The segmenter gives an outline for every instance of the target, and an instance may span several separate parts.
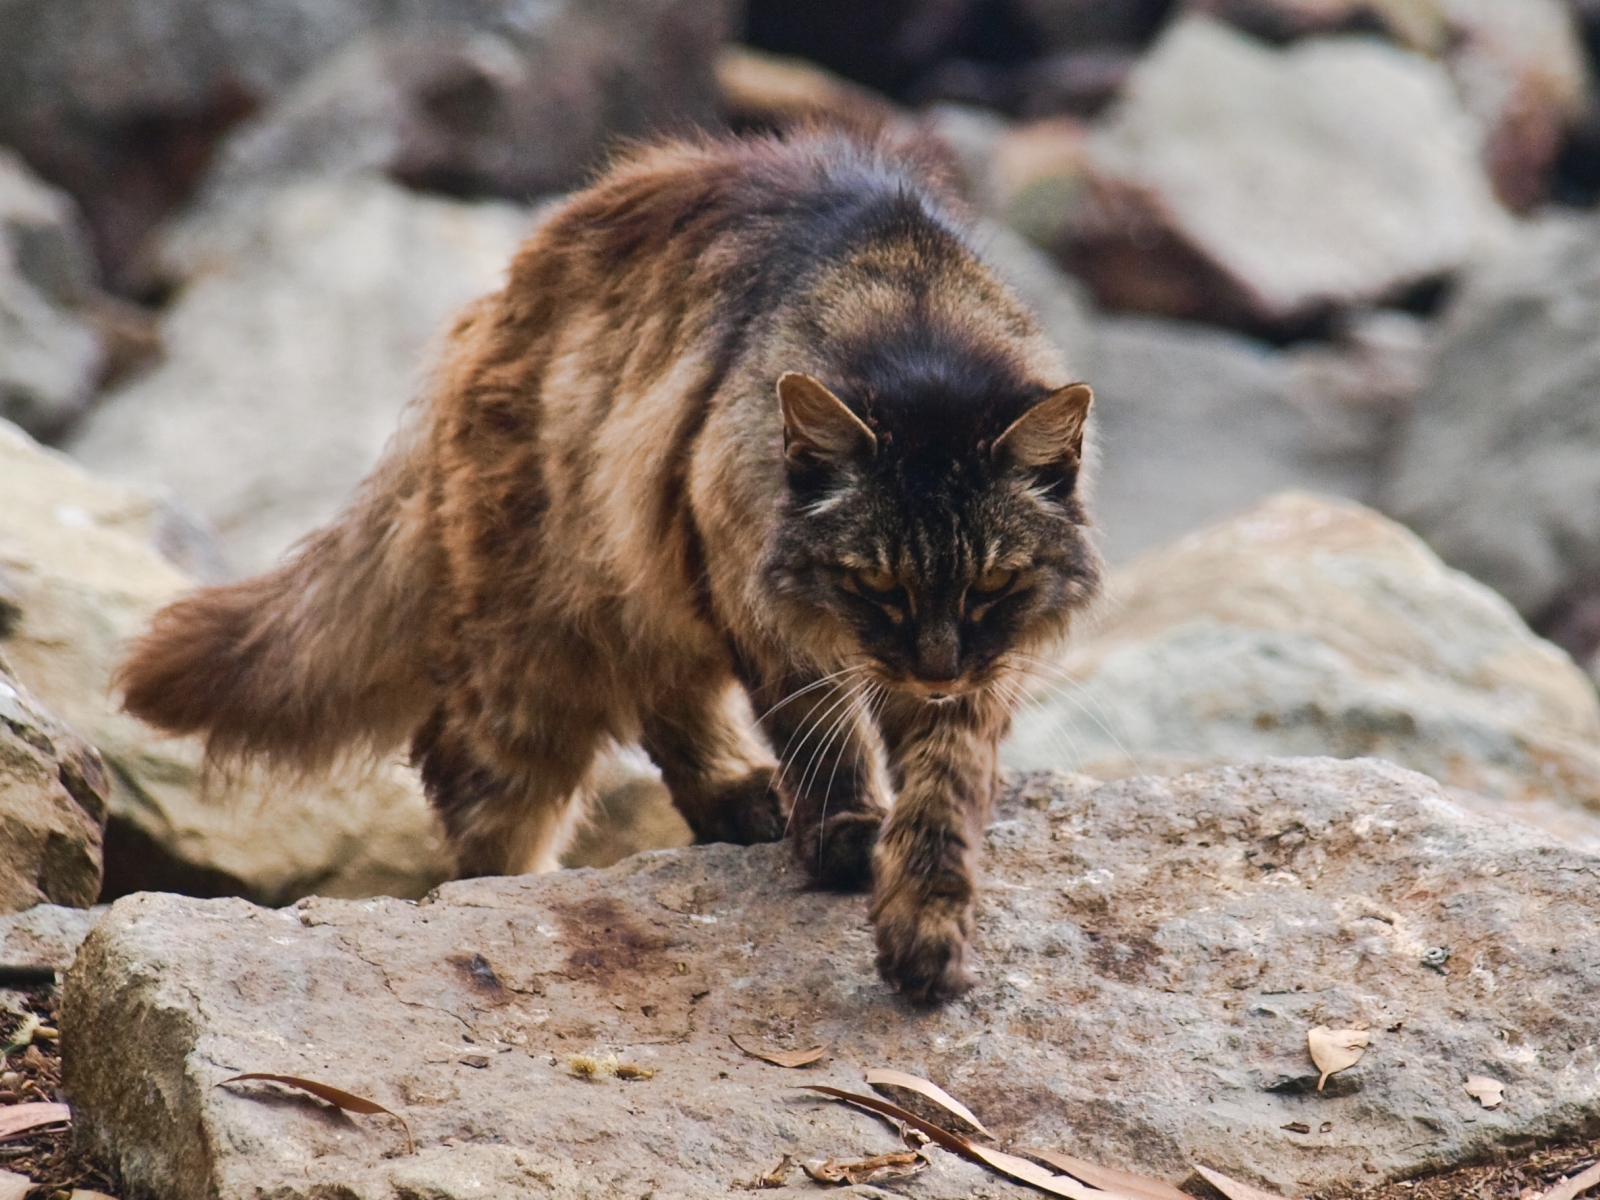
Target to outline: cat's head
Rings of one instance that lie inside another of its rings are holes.
[[[879,682],[933,701],[985,686],[1004,668],[1038,652],[1065,632],[1071,611],[1085,604],[1097,591],[1101,563],[1087,539],[1080,481],[1091,390],[1081,383],[1052,389],[1039,383],[987,381],[976,395],[959,380],[933,379],[870,387],[855,379],[834,383],[853,403],[808,374],[788,373],[778,380],[787,492],[767,579],[787,604],[807,614],[803,626],[826,650],[818,657],[833,668],[864,663]]]

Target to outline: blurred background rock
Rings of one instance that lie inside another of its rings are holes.
[[[450,872],[436,829],[403,765],[323,787],[208,777],[192,744],[156,738],[117,712],[107,679],[121,641],[182,587],[262,568],[339,507],[397,427],[449,312],[495,284],[543,204],[583,181],[621,139],[700,128],[759,132],[817,119],[921,129],[945,142],[979,220],[978,239],[1097,390],[1099,527],[1115,571],[1106,620],[1053,668],[1011,751],[1012,762],[1123,774],[1280,753],[1378,754],[1436,775],[1468,803],[1521,814],[1583,842],[1600,834],[1600,221],[1600,114],[1594,85],[1600,6],[1592,0],[372,0],[0,0],[0,417],[17,425],[0,436],[0,639],[34,730],[30,780],[77,734],[104,757],[104,787],[29,791],[29,810],[72,825],[74,853],[96,858],[104,821],[104,895],[151,886],[281,903],[305,893],[418,895]],[[688,837],[641,758],[623,749],[596,772],[600,819],[571,858],[591,864]],[[0,868],[0,896],[93,899],[79,867],[64,886],[34,864]]]

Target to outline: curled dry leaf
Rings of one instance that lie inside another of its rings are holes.
[[[26,1176],[9,1171],[0,1169],[0,1200],[24,1200],[28,1192],[32,1190],[34,1185],[32,1180]]]
[[[1280,1196],[1241,1182],[1199,1164],[1194,1164],[1195,1170],[1230,1200],[1284,1200]]]
[[[1483,1108],[1492,1109],[1500,1106],[1503,1101],[1504,1085],[1493,1079],[1482,1076],[1472,1076],[1467,1079],[1463,1086],[1468,1095],[1479,1101]]]
[[[0,1140],[5,1140],[36,1129],[71,1122],[71,1113],[67,1105],[62,1103],[30,1102],[0,1107]]]
[[[1026,1183],[1050,1194],[1066,1197],[1070,1200],[1135,1200],[1123,1193],[1093,1189],[1068,1176],[1057,1175],[1030,1160],[974,1144],[964,1136],[951,1132],[896,1105],[875,1096],[854,1093],[823,1085],[802,1085],[808,1090],[821,1093],[898,1122],[921,1133],[945,1150],[980,1163],[1013,1180]]]
[[[1093,1187],[1108,1191],[1120,1192],[1133,1200],[1193,1200],[1189,1196],[1168,1183],[1119,1169],[1104,1167],[1060,1152],[1026,1149],[1024,1153],[1068,1174]]]
[[[1332,1029],[1325,1025],[1319,1025],[1308,1032],[1307,1038],[1310,1056],[1321,1073],[1317,1090],[1322,1091],[1329,1076],[1353,1066],[1360,1061],[1370,1040],[1369,1031],[1350,1029]]]
[[[790,1051],[758,1049],[741,1042],[737,1036],[730,1033],[730,1041],[745,1054],[777,1066],[787,1068],[797,1068],[806,1066],[821,1059],[826,1051],[826,1046],[818,1046],[808,1050]]]
[[[819,1183],[857,1185],[883,1180],[906,1178],[919,1172],[927,1166],[927,1160],[918,1152],[909,1151],[885,1154],[850,1162],[840,1163],[831,1158],[820,1164],[803,1163],[802,1168],[808,1177]]]
[[[1600,1163],[1597,1163],[1579,1174],[1565,1178],[1553,1188],[1537,1200],[1574,1200],[1589,1190],[1600,1185]]]
[[[757,1177],[754,1183],[754,1187],[760,1189],[771,1189],[785,1186],[787,1179],[793,1168],[794,1161],[791,1155],[785,1154],[776,1166],[769,1171]]]
[[[893,1069],[874,1069],[867,1072],[866,1081],[869,1085],[899,1087],[919,1094],[956,1116],[983,1135],[992,1139],[994,1135],[963,1105],[938,1086],[924,1079]]]
[[[216,1086],[249,1081],[267,1081],[304,1091],[342,1110],[367,1115],[381,1114],[391,1116],[399,1123],[407,1138],[409,1153],[415,1153],[415,1145],[408,1124],[399,1114],[371,1100],[320,1082],[299,1077],[266,1073],[251,1072],[237,1075],[221,1081]]]

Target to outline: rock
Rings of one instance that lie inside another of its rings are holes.
[[[756,49],[772,54],[809,60],[847,79],[892,96],[901,96],[922,74],[960,50],[963,34],[975,23],[982,0],[883,0],[865,5],[854,0],[815,0],[800,8],[785,0],[747,0],[744,9],[743,40]]]
[[[1061,776],[1031,776],[1008,790],[988,831],[977,949],[983,979],[971,995],[934,1012],[909,1009],[875,978],[865,900],[809,890],[784,847],[709,846],[637,856],[611,869],[450,883],[425,903],[309,901],[282,912],[154,894],[122,899],[88,938],[66,980],[62,1021],[66,1076],[79,1133],[119,1168],[131,1194],[189,1200],[255,1197],[702,1197],[749,1185],[781,1159],[854,1158],[900,1146],[888,1125],[799,1089],[814,1082],[864,1091],[863,1070],[887,1065],[932,1079],[963,1101],[1009,1146],[1049,1147],[1184,1183],[1196,1161],[1289,1194],[1400,1177],[1584,1126],[1599,1114],[1600,861],[1533,831],[1467,814],[1429,780],[1385,763],[1293,760],[1087,789]],[[272,1085],[214,1085],[243,1070],[308,1076],[377,1100],[405,1118],[418,1149],[388,1117],[349,1117]],[[908,1198],[1035,1196],[936,1150],[926,1173],[895,1185]],[[1366,1057],[1318,1092],[1305,1035],[1315,1024],[1371,1029]],[[774,1048],[829,1047],[819,1066],[790,1072],[739,1054],[728,1036]],[[1460,1086],[1472,1074],[1503,1083],[1507,1103],[1486,1112]],[[607,1054],[656,1073],[630,1082],[602,1074]],[[796,1170],[779,1196],[814,1195]],[[571,1061],[586,1054],[602,1077],[579,1078]]]
[[[187,284],[163,320],[167,357],[161,367],[109,395],[67,444],[72,453],[98,472],[122,481],[170,489],[216,528],[228,559],[244,572],[263,569],[296,539],[337,513],[378,456],[420,384],[429,349],[452,310],[500,285],[506,265],[532,220],[527,210],[497,203],[465,203],[413,195],[381,179],[364,177],[293,184],[264,197],[208,211],[169,235],[163,248],[167,269]]]
[[[0,914],[18,911],[42,903],[80,907],[92,905],[100,893],[102,828],[106,817],[107,779],[103,764],[95,751],[56,719],[23,687],[0,657]]]
[[[1483,129],[1485,164],[1500,200],[1516,212],[1528,211],[1547,196],[1552,171],[1567,135],[1588,117],[1592,102],[1590,74],[1571,6],[1563,0],[1311,0],[1188,0],[1187,10],[1215,14],[1259,36],[1282,42],[1316,33],[1379,28],[1403,44],[1444,59],[1469,112]]]
[[[106,892],[113,896],[145,886],[243,894],[277,904],[307,893],[420,895],[451,871],[440,832],[410,771],[385,766],[363,780],[304,785],[205,772],[197,742],[161,738],[118,708],[109,679],[126,640],[141,631],[155,610],[197,582],[170,560],[201,566],[209,559],[202,532],[167,502],[92,478],[63,455],[41,449],[14,428],[0,423],[0,567],[10,584],[12,618],[0,634],[0,645],[21,680],[104,755],[110,778]],[[75,903],[92,903],[98,888],[90,887]]]
[[[744,46],[724,47],[715,64],[722,113],[736,130],[779,130],[820,120],[853,128],[875,129],[905,118],[903,112],[880,95],[802,59],[764,53]]]
[[[1283,355],[1291,378],[1289,398],[1310,420],[1319,457],[1331,459],[1346,457],[1371,465],[1381,463],[1394,439],[1394,431],[1427,381],[1431,369],[1433,349],[1429,326],[1413,315],[1399,310],[1371,310],[1350,314],[1335,342],[1307,343],[1288,348]]]
[[[1114,563],[1145,552],[1287,487],[1309,488],[1357,498],[1365,496],[1377,478],[1375,461],[1360,457],[1328,429],[1345,432],[1324,393],[1306,382],[1293,360],[1269,346],[1203,326],[1154,318],[1107,318],[1098,323],[1097,354],[1090,377],[1097,394],[1099,461],[1094,486],[1096,521],[1103,531],[1103,550]]]
[[[714,52],[725,36],[727,4],[679,0],[633,0],[625,5],[567,2],[533,34],[419,24],[364,33],[319,64],[222,143],[205,190],[221,194],[252,186],[278,186],[288,179],[381,173],[414,187],[461,195],[532,197],[573,186],[612,139],[657,130],[715,124],[718,108],[713,73]]]
[[[1069,646],[1050,685],[1042,686],[1002,754],[1012,767],[1071,766],[1103,777],[1142,771],[1170,772],[1294,753],[1385,757],[1600,850],[1600,701],[1584,676],[1561,651],[1531,634],[1501,597],[1442,564],[1411,532],[1353,503],[1289,493],[1143,557],[1112,575],[1106,614],[1098,627]]]
[[[1585,618],[1591,597],[1600,597],[1600,410],[1594,402],[1600,376],[1600,225],[1593,218],[1551,217],[1526,227],[1509,253],[1469,275],[1443,320],[1435,370],[1399,440],[1382,496],[1384,507],[1423,535],[1442,558],[1500,591],[1535,627],[1557,633],[1572,654],[1586,660],[1600,647],[1600,619]]]
[[[65,971],[71,964],[79,947],[97,921],[105,914],[107,906],[102,905],[86,908],[43,903],[15,913],[0,915],[0,966],[17,967],[33,967]]]
[[[1332,308],[1370,304],[1460,268],[1505,242],[1509,227],[1478,161],[1476,134],[1441,66],[1380,41],[1315,38],[1279,52],[1207,18],[1190,16],[1173,24],[1134,72],[1123,98],[1088,145],[1089,186],[1084,210],[1062,251],[1106,306],[1288,332],[1311,327]]]
[[[93,263],[71,199],[37,179],[15,154],[0,147],[0,418],[16,422],[37,436],[52,436],[65,428],[87,408],[97,386],[104,363],[103,346],[85,309],[95,295]]]
[[[1041,327],[1061,352],[1075,378],[1097,378],[1100,336],[1092,316],[1092,305],[1078,282],[1062,272],[1049,256],[1000,223],[988,220],[979,222],[974,240],[986,262],[1011,286],[1039,320]]]
[[[217,141],[237,122],[273,102],[317,63],[353,41],[380,29],[426,26],[481,35],[482,59],[472,48],[401,78],[420,85],[431,124],[421,133],[455,135],[457,150],[482,167],[479,120],[506,120],[507,147],[515,153],[498,164],[509,173],[467,181],[520,189],[525,165],[544,168],[585,138],[580,160],[564,162],[570,184],[607,137],[644,134],[663,121],[711,118],[714,114],[713,57],[728,25],[730,5],[718,0],[555,0],[532,5],[516,0],[140,0],[108,6],[93,0],[2,0],[0,20],[8,35],[0,45],[0,138],[15,146],[47,177],[71,190],[87,209],[104,265],[118,279],[145,237],[198,184]],[[532,143],[543,132],[554,136],[550,146]],[[492,105],[510,96],[515,113]]]

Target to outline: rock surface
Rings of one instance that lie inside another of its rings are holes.
[[[1008,791],[989,830],[977,947],[983,979],[972,995],[937,1012],[909,1010],[875,978],[865,900],[806,890],[783,847],[702,847],[635,857],[609,870],[451,883],[427,903],[308,901],[284,911],[150,894],[120,901],[86,941],[67,979],[63,1018],[66,1079],[80,1131],[119,1165],[131,1200],[272,1197],[702,1197],[751,1183],[784,1156],[845,1158],[897,1148],[887,1126],[798,1089],[813,1081],[862,1090],[863,1069],[888,1065],[933,1079],[967,1103],[1007,1145],[1050,1147],[1183,1182],[1195,1161],[1295,1194],[1340,1182],[1375,1182],[1577,1127],[1600,1114],[1599,861],[1534,832],[1462,813],[1426,778],[1377,761],[1286,760],[1171,779],[1136,779],[1088,791],[1072,778],[1036,775]],[[389,1118],[348,1117],[270,1085],[214,1085],[243,1070],[299,1075],[347,1088],[395,1109],[417,1138],[414,1156]],[[935,1150],[933,1168],[895,1186],[906,1197],[1033,1196]],[[1305,1035],[1316,1024],[1369,1028],[1373,1042],[1361,1062],[1317,1091]],[[789,1072],[740,1055],[729,1034],[763,1047],[830,1047],[818,1067]],[[649,1079],[577,1078],[575,1055],[612,1055],[656,1073]],[[1461,1089],[1470,1074],[1504,1083],[1504,1106],[1485,1111]],[[795,1170],[787,1195],[815,1194]]]
[[[1370,302],[1459,267],[1504,242],[1508,227],[1478,160],[1476,135],[1443,68],[1423,57],[1371,39],[1311,39],[1279,52],[1208,18],[1191,16],[1174,23],[1136,68],[1122,101],[1089,146],[1090,197],[1067,251],[1106,306],[1247,325],[1294,326],[1333,306]]]
[[[1375,486],[1377,471],[1372,459],[1344,453],[1345,444],[1329,438],[1326,410],[1307,404],[1321,394],[1301,378],[1295,362],[1264,344],[1201,325],[1150,318],[1112,318],[1098,321],[1092,374],[1099,434],[1099,458],[1094,487],[1096,522],[1103,532],[1103,550],[1114,563],[1147,551],[1285,488],[1298,487],[1362,498]]]
[[[0,657],[0,914],[26,909],[40,903],[84,907],[93,903],[100,892],[102,830],[106,815],[107,777],[98,754],[56,719],[24,688]]]
[[[50,178],[68,187],[85,204],[106,268],[117,275],[149,232],[199,181],[214,145],[235,123],[274,100],[329,54],[378,29],[410,26],[471,31],[493,44],[491,77],[469,70],[441,76],[423,98],[434,125],[464,144],[502,135],[531,162],[553,162],[552,148],[527,145],[543,128],[565,152],[579,135],[589,140],[580,159],[563,162],[569,184],[607,136],[644,134],[661,122],[714,116],[713,58],[726,29],[729,6],[719,0],[423,0],[139,0],[109,5],[93,0],[0,0],[0,140],[16,147]],[[572,123],[566,132],[530,119],[529,109],[559,112]],[[520,126],[509,111],[484,102],[522,95]],[[515,164],[502,156],[508,188],[521,186]]]
[[[168,488],[213,525],[230,562],[243,572],[265,569],[295,540],[339,512],[399,424],[401,413],[420,388],[427,353],[452,310],[498,286],[514,250],[532,222],[527,210],[495,203],[466,203],[417,196],[379,178],[361,178],[292,184],[262,201],[208,211],[173,233],[164,248],[168,269],[187,284],[163,321],[167,357],[162,367],[109,396],[68,444],[72,453],[101,474],[136,484]]]
[[[98,383],[104,357],[101,341],[83,310],[94,294],[92,259],[71,198],[39,181],[16,155],[0,147],[0,416],[42,437],[60,432],[86,408]]]
[[[1592,218],[1553,217],[1528,226],[1510,253],[1470,275],[1444,318],[1435,372],[1419,397],[1394,455],[1383,506],[1418,531],[1445,560],[1497,589],[1539,628],[1569,626],[1563,645],[1584,659],[1600,648],[1600,613],[1584,621],[1582,610],[1600,596],[1600,368],[1600,223]]]
[[[1019,724],[1003,756],[1013,767],[1072,766],[1103,777],[1152,770],[1166,772],[1285,754],[1369,755],[1390,759],[1600,851],[1600,704],[1590,683],[1561,651],[1531,634],[1501,597],[1445,566],[1409,531],[1356,504],[1289,493],[1143,557],[1112,575],[1105,617],[1095,630],[1073,642]]]
[[[199,889],[211,894],[239,892],[276,904],[310,893],[420,895],[450,872],[439,831],[410,772],[396,768],[360,782],[307,786],[206,775],[197,743],[160,737],[118,708],[108,681],[126,640],[140,632],[156,609],[196,583],[194,571],[211,559],[204,534],[163,501],[97,480],[60,454],[42,449],[13,428],[0,423],[0,565],[10,589],[12,618],[0,641],[19,678],[102,753],[110,770],[108,885],[113,894],[144,887]]]
[[[106,912],[105,906],[85,908],[42,903],[22,911],[0,916],[0,965],[49,967],[62,972],[72,963],[79,947],[94,925]]]

